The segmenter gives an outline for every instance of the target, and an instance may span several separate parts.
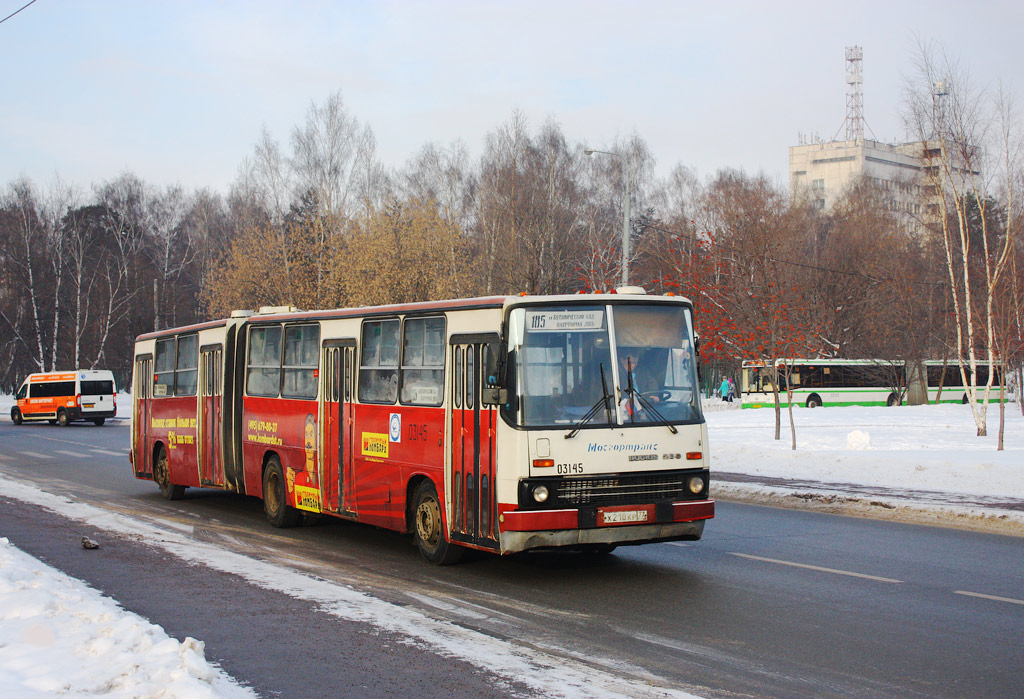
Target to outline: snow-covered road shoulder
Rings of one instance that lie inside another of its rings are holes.
[[[163,629],[124,609],[108,597],[19,550],[5,538],[0,538],[0,682],[5,698],[102,695],[112,697],[255,697],[204,658],[204,643],[188,637],[182,643],[166,634]]]

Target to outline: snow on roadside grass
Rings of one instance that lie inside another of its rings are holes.
[[[991,406],[988,413],[988,436],[978,438],[969,405],[950,404],[919,406],[794,409],[797,449],[792,451],[788,414],[783,410],[781,440],[774,440],[774,415],[771,409],[723,410],[714,405],[707,415],[713,479],[715,471],[741,474],[758,478],[817,482],[799,484],[800,493],[846,492],[841,487],[831,491],[828,484],[845,484],[874,495],[863,496],[869,501],[878,500],[890,508],[912,508],[934,513],[930,521],[941,524],[947,515],[987,518],[1024,524],[1024,511],[991,508],[984,504],[995,499],[1024,501],[1024,420],[1015,404],[1007,404],[1004,449],[997,452],[998,405]],[[712,482],[720,495],[745,494],[794,495],[794,489],[756,483]]]
[[[988,437],[977,437],[968,405],[943,405],[886,407],[855,407],[794,410],[797,450],[791,450],[788,416],[784,411],[781,440],[774,440],[774,411],[763,409],[718,411],[707,414],[713,470],[771,477],[849,483],[900,489],[941,491],[1024,499],[1024,420],[1014,405],[1008,406],[1004,452],[996,451],[997,406],[989,410]]]
[[[108,597],[17,549],[5,538],[0,538],[0,686],[8,699],[54,695],[80,696],[99,694],[112,697],[249,697],[255,695],[205,660],[203,643],[188,637],[182,643],[167,635],[163,629],[124,609]]]

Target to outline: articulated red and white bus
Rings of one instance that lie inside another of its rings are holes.
[[[335,516],[412,534],[424,558],[436,564],[454,563],[467,547],[506,554],[530,549],[564,547],[608,552],[620,544],[699,539],[715,508],[709,494],[707,431],[699,400],[691,303],[680,297],[647,295],[631,286],[613,294],[479,298],[307,312],[278,307],[234,312],[226,319],[141,335],[135,346],[131,456],[136,477],[155,480],[165,498],[179,499],[187,487],[219,488],[262,498],[269,522],[278,527],[298,524],[304,511]]]

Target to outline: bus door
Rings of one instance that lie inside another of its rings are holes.
[[[200,403],[199,448],[200,481],[203,486],[224,486],[223,439],[223,406],[222,385],[223,349],[219,344],[202,347],[200,351],[199,399]]]
[[[352,408],[355,344],[354,339],[326,342],[323,353],[324,360],[323,381],[321,394],[324,398],[322,429],[323,496],[326,509],[335,512],[355,512],[352,484],[352,438],[353,412]]]
[[[133,414],[132,427],[134,431],[135,445],[134,463],[135,473],[152,476],[152,458],[148,436],[150,425],[150,405],[152,378],[152,355],[136,356],[134,371],[135,384],[133,388]]]
[[[456,335],[451,338],[453,368],[452,372],[451,431],[450,497],[452,517],[450,525],[453,540],[497,549],[497,509],[495,483],[495,443],[496,415],[494,406],[481,405],[482,367],[487,365],[488,344],[497,341],[497,335],[489,334]]]

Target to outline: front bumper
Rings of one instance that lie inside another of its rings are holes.
[[[714,517],[714,500],[707,499],[698,501],[670,502],[636,506],[590,507],[575,509],[524,511],[505,511],[500,518],[500,544],[502,553],[510,553],[544,547],[562,547],[595,544],[637,544],[661,541],[684,540],[700,540],[706,520]],[[640,512],[645,516],[643,523],[634,523]]]

